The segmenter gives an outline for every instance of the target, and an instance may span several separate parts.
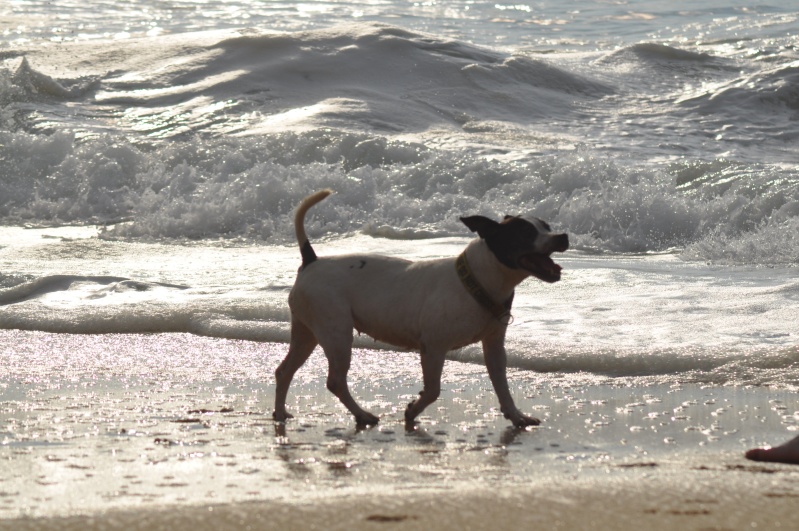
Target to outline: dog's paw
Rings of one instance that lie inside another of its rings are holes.
[[[289,419],[293,418],[293,415],[292,415],[285,411],[278,413],[277,411],[273,411],[273,412],[272,416],[274,421],[279,422],[284,422]]]
[[[511,421],[515,427],[520,428],[524,428],[530,426],[536,426],[540,425],[541,421],[537,418],[528,416],[521,413],[517,411],[513,414],[505,414],[505,418]]]
[[[413,411],[413,407],[416,402],[410,402],[406,408],[404,415],[406,425],[410,425],[414,424],[417,414]]]
[[[538,426],[542,422],[538,418],[526,416],[522,416],[522,418],[514,421],[514,425],[521,428],[531,426]]]
[[[365,427],[366,426],[371,426],[375,425],[379,423],[379,417],[367,412],[363,412],[363,414],[357,415],[355,418],[357,426]]]

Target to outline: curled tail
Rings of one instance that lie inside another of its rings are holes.
[[[308,210],[316,204],[320,202],[332,193],[333,190],[325,189],[316,192],[303,200],[297,208],[295,215],[295,229],[297,241],[300,249],[302,260],[302,269],[317,259],[317,257],[307,237],[304,226],[304,219]]]

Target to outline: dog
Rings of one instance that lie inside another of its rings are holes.
[[[294,222],[302,263],[288,299],[291,315],[291,333],[288,354],[275,371],[276,382],[274,420],[281,423],[292,417],[286,410],[285,402],[292,378],[318,344],[322,347],[329,364],[326,386],[354,416],[358,426],[376,425],[380,419],[360,407],[349,392],[347,378],[350,365],[354,330],[395,346],[420,351],[424,388],[404,412],[406,424],[412,427],[417,416],[439,397],[441,376],[447,352],[481,340],[487,369],[504,417],[518,427],[539,425],[539,419],[524,414],[517,408],[510,393],[506,373],[505,337],[515,287],[530,275],[550,284],[560,280],[562,268],[549,257],[553,252],[565,252],[569,246],[568,234],[554,234],[545,221],[508,215],[500,222],[481,216],[460,217],[461,221],[480,237],[470,242],[459,257],[414,262],[398,258],[369,254],[317,257],[305,233],[304,220],[308,210],[331,194],[331,190],[321,190],[305,198],[297,208]]]

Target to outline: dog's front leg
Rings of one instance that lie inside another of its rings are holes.
[[[428,406],[431,404],[439,397],[441,388],[441,379],[446,353],[446,349],[434,348],[429,348],[423,346],[421,350],[421,361],[423,373],[423,389],[420,393],[419,398],[409,404],[405,412],[406,428],[411,429],[417,416]]]
[[[502,413],[517,427],[535,426],[540,424],[540,420],[523,414],[517,408],[510,393],[506,374],[507,356],[504,345],[505,333],[505,327],[502,328],[482,340],[485,361],[488,372],[499,401]]]

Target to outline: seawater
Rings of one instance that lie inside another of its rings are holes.
[[[799,245],[799,50],[799,11],[791,1],[755,7],[743,2],[697,2],[675,5],[652,2],[413,3],[174,1],[105,4],[23,1],[0,8],[0,224],[0,327],[88,333],[165,331],[285,342],[288,317],[285,299],[297,265],[290,214],[303,195],[325,186],[337,192],[314,210],[307,228],[320,254],[372,250],[418,259],[456,254],[470,236],[457,217],[467,214],[533,214],[570,233],[573,247],[560,262],[566,267],[562,283],[549,287],[528,280],[519,290],[509,344],[512,364],[525,369],[619,377],[798,385],[797,312]],[[480,353],[466,348],[453,356],[478,361]]]

